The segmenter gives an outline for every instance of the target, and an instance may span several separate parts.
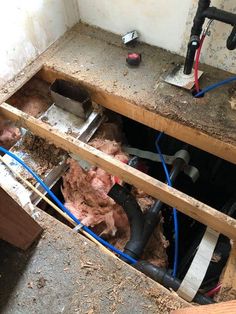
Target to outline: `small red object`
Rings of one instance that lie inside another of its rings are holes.
[[[139,53],[128,53],[128,55],[126,59],[127,64],[128,64],[132,66],[138,66],[140,64],[141,60],[141,54]]]

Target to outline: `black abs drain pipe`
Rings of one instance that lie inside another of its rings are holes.
[[[123,252],[136,259],[139,259],[143,251],[143,239],[144,217],[142,211],[135,198],[127,189],[116,183],[111,189],[107,195],[112,198],[116,203],[122,206],[128,218],[130,226],[130,239],[125,246],[124,251]]]
[[[160,214],[163,204],[160,200],[157,200],[154,204],[148,211],[145,217],[145,221],[143,237],[143,248],[145,248],[146,244],[147,244],[154,230],[160,221]],[[185,160],[180,158],[177,158],[174,163],[173,169],[172,170],[170,174],[170,179],[173,185],[175,183],[176,179],[179,174],[183,169],[183,167],[185,164]]]
[[[180,286],[181,282],[180,280],[173,277],[168,273],[168,271],[162,268],[156,266],[146,261],[138,261],[135,265],[134,267],[146,275],[159,283],[164,286],[164,287],[174,289],[172,290],[177,291]],[[197,293],[192,301],[202,305],[203,305],[215,303],[216,302],[212,299],[199,293]]]
[[[134,196],[130,192],[129,190],[118,184],[115,184],[111,189],[108,194],[116,203],[123,207],[127,215],[130,224],[131,234],[130,239],[127,243],[123,251],[130,256],[138,260],[141,256],[146,245],[148,239],[147,235],[152,234],[153,229],[156,225],[152,225],[147,224],[149,228],[145,229],[146,223],[145,218]],[[137,269],[156,281],[164,286],[164,287],[174,289],[172,290],[177,291],[181,283],[181,281],[171,276],[168,270],[158,267],[148,262],[144,261],[139,261],[133,266]],[[212,299],[203,295],[197,293],[193,301],[202,304],[210,304],[215,302]],[[158,207],[158,211],[155,211],[156,215],[159,216],[162,203],[158,203],[159,205],[154,207]],[[154,219],[156,223],[158,222],[154,215]]]
[[[128,188],[122,186],[118,184],[115,184],[108,193],[108,196],[112,198],[116,203],[123,207],[124,210],[127,215],[129,221],[131,232],[130,240],[129,240],[124,249],[124,252],[130,256],[136,259],[140,258],[154,230],[158,224],[160,220],[160,213],[163,203],[158,199],[154,204],[148,211],[146,215],[144,215],[135,198],[131,193]],[[174,163],[174,165],[170,175],[171,182],[174,183],[178,175],[182,170],[186,162],[183,158],[177,158]]]

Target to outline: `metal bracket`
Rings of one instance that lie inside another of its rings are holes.
[[[182,65],[177,65],[168,73],[164,79],[165,82],[170,84],[176,86],[189,90],[191,90],[194,86],[195,82],[193,73],[189,75],[184,74],[183,69],[184,71],[184,66]],[[203,71],[198,71],[198,78],[202,77]]]
[[[168,155],[163,155],[166,164],[172,165],[177,158],[183,159],[185,163],[184,169],[183,170],[185,174],[191,178],[193,182],[196,182],[199,176],[199,172],[197,168],[193,166],[189,165],[190,157],[188,151],[184,150],[178,150],[175,155],[172,156]],[[127,153],[131,155],[137,156],[141,158],[151,160],[157,162],[161,162],[161,158],[160,158],[159,154],[134,148],[126,146],[122,146],[122,150]],[[82,167],[81,163],[80,164]]]
[[[80,230],[85,226],[81,223],[79,224],[72,229],[73,231],[73,232],[77,233],[81,231]]]
[[[125,34],[122,38],[122,40],[125,45],[135,40],[139,37],[138,32],[136,30],[132,30],[134,31],[131,31]]]

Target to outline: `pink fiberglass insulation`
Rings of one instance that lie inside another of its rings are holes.
[[[106,195],[113,185],[116,179],[114,176],[108,174],[102,169],[97,167],[93,167],[88,171],[83,170],[76,160],[68,159],[69,169],[63,179],[63,187],[62,191],[66,202],[65,204],[78,219],[85,225],[93,227],[97,226],[101,235],[114,236],[118,230],[125,233],[130,231],[127,217],[123,209],[112,200],[112,199]],[[122,152],[119,144],[114,141],[98,139],[94,139],[90,144],[104,152],[122,161],[127,162],[128,160],[128,156]]]
[[[48,85],[47,83],[35,78],[34,78],[29,82],[21,89],[14,94],[11,98],[7,100],[8,103],[14,106],[20,110],[32,116],[37,117],[47,110],[52,103],[49,93],[48,89]],[[0,117],[0,145],[8,149],[14,145],[21,137],[20,129],[16,127],[9,121],[7,121]]]
[[[126,215],[122,207],[116,204],[107,194],[115,182],[122,184],[121,180],[107,173],[102,169],[97,167],[93,167],[87,172],[80,166],[78,162],[70,158],[68,161],[69,167],[68,172],[64,175],[62,192],[65,199],[65,206],[84,224],[92,228],[97,234],[101,235],[118,248],[122,250],[129,239],[130,231],[129,223]],[[164,267],[167,266],[167,261],[166,248],[168,244],[162,232],[162,223],[156,229],[148,244],[143,257],[157,265]],[[116,140],[100,138],[105,135],[98,132],[97,137],[90,141],[90,145],[125,163],[128,162],[129,157],[126,153],[122,152],[121,145]],[[144,212],[153,204],[154,200],[140,189],[133,188],[132,192],[135,196],[143,212]],[[116,127],[108,127],[109,131]]]
[[[0,118],[0,145],[8,149],[12,146],[20,139],[21,135],[19,128],[15,127],[10,121],[2,120],[4,119]]]
[[[19,97],[12,97],[11,102],[12,105],[16,107],[20,110],[32,116],[37,117],[39,116],[49,108],[48,104],[44,97],[40,95],[22,95]]]
[[[50,96],[49,87],[48,83],[37,78],[33,78],[18,91],[9,99],[8,98],[8,103],[12,105],[22,111],[26,113],[35,117],[38,117],[44,112],[48,109],[53,102]]]

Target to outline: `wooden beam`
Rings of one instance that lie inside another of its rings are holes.
[[[230,238],[236,239],[236,220],[185,194],[175,189],[168,186],[162,182],[151,177],[129,166],[94,148],[68,135],[66,135],[54,130],[51,126],[28,115],[17,109],[5,103],[0,106],[0,113],[6,118],[13,121],[27,129],[28,129],[34,134],[45,139],[68,152],[77,155],[91,163],[103,169],[109,173],[117,176],[126,182],[135,186],[157,199],[159,199],[170,206],[175,207],[180,211]]]
[[[171,311],[171,314],[231,314],[236,313],[236,301],[230,301],[228,302],[224,302],[216,304],[207,305],[201,306],[197,306],[179,309],[177,310]]]
[[[57,70],[44,66],[38,75],[43,79],[50,83],[57,79],[65,79],[82,84],[90,91],[93,101],[111,110],[150,127],[156,130],[162,131],[171,136],[219,157],[236,164],[236,146],[233,145],[215,138],[194,128],[192,128],[170,119],[162,116],[159,114],[144,108],[119,96],[110,93],[86,82],[85,81],[76,79],[64,73],[56,71]]]
[[[1,187],[0,189],[0,239],[2,239],[21,249],[26,250],[35,240],[41,233],[42,229],[26,212],[26,211],[17,204]]]

